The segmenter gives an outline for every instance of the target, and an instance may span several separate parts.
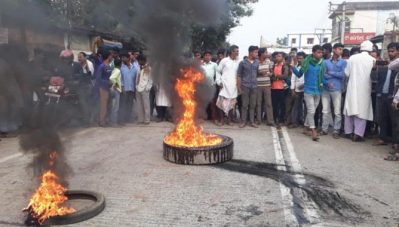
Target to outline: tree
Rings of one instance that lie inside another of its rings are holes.
[[[5,13],[12,14],[13,18],[20,17],[22,25],[27,25],[36,24],[39,28],[45,26],[54,26],[66,29],[77,28],[81,28],[93,31],[104,32],[124,38],[128,40],[139,35],[132,29],[131,24],[133,19],[136,0],[118,0],[116,4],[111,4],[109,0],[43,0],[39,1],[23,0],[3,0],[0,12]],[[252,15],[253,11],[251,7],[251,3],[255,3],[259,0],[226,0],[228,5],[225,15],[221,18],[221,22],[216,26],[206,26],[199,24],[192,24],[191,29],[191,48],[195,49],[216,51],[216,49],[227,47],[226,38],[230,33],[231,29],[239,24],[242,17],[248,16]]]
[[[196,24],[192,24],[192,50],[207,50],[215,52],[221,48],[227,48],[229,44],[226,41],[227,36],[231,33],[231,29],[239,25],[241,18],[247,16],[252,16],[253,10],[249,4],[258,2],[258,0],[228,0],[228,13],[222,18],[222,22],[217,26],[207,26],[207,27]]]

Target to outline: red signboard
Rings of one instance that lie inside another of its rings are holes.
[[[343,44],[350,45],[356,45],[360,44],[364,41],[369,40],[369,39],[374,37],[375,35],[375,33],[345,33],[344,39],[345,37],[345,43]]]

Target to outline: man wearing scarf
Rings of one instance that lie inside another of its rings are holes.
[[[363,141],[367,120],[372,121],[373,119],[373,112],[371,96],[371,79],[370,75],[376,60],[369,53],[373,51],[373,44],[369,41],[364,41],[361,45],[361,52],[350,57],[348,61],[345,73],[349,78],[344,108],[345,122],[345,133],[347,137],[351,137],[354,142]]]
[[[318,141],[319,139],[316,129],[314,118],[315,113],[316,109],[319,104],[323,85],[324,81],[324,74],[325,72],[323,58],[322,60],[323,52],[323,48],[319,45],[315,45],[312,49],[312,55],[306,57],[301,66],[301,68],[299,71],[294,65],[290,65],[294,74],[298,77],[302,77],[304,74],[304,99],[306,104],[307,112],[305,123],[305,129],[304,133],[308,135],[310,131],[313,141]]]

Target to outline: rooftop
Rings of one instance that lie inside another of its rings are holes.
[[[354,11],[359,11],[364,10],[362,11],[371,10],[392,10],[399,9],[399,1],[375,1],[373,2],[346,2],[346,12],[349,14],[354,13]],[[343,4],[342,2],[336,9],[332,11],[331,15],[328,17],[331,19],[337,16],[342,14]]]

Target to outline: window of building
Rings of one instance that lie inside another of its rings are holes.
[[[323,38],[323,43],[328,43],[329,39],[328,41],[328,38]]]
[[[307,44],[314,44],[314,38],[307,38]]]
[[[296,40],[298,40],[296,38],[292,38],[291,42],[292,44],[296,44]]]

